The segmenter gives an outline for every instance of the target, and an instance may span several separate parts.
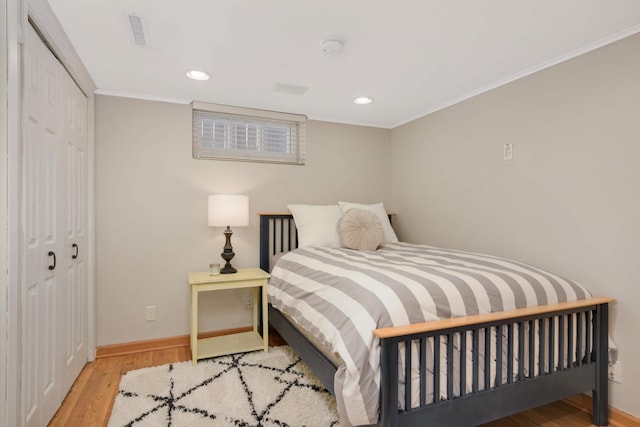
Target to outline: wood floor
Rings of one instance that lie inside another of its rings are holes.
[[[86,365],[75,382],[49,426],[80,427],[106,426],[109,418],[118,389],[121,376],[131,370],[171,363],[190,360],[190,354],[189,347],[178,347],[176,348],[137,353],[129,355],[101,358]]]
[[[151,351],[122,356],[117,356],[102,358],[87,364],[74,384],[49,426],[76,426],[80,427],[105,426],[108,421],[118,389],[120,378],[126,371],[170,363],[189,360],[191,355],[187,346],[177,348]],[[568,404],[563,402],[559,402],[483,425],[485,427],[541,426],[549,427],[576,427],[591,426],[590,416]]]

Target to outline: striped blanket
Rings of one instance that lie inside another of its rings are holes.
[[[337,403],[342,422],[357,425],[375,424],[378,420],[380,377],[379,342],[372,332],[377,328],[402,325],[447,318],[478,314],[581,299],[589,296],[588,291],[578,284],[537,268],[521,263],[491,256],[405,243],[385,244],[375,252],[331,248],[301,248],[285,254],[274,267],[269,284],[269,302],[276,308],[290,316],[331,350],[342,358],[344,365],[338,367],[334,382]]]

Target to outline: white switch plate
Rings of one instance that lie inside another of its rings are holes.
[[[145,320],[148,321],[155,321],[156,319],[156,306],[146,306]]]
[[[512,160],[513,158],[513,144],[509,144],[511,143],[507,144],[504,144],[503,149],[503,159],[506,160]]]

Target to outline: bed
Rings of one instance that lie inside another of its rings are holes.
[[[359,425],[398,426],[460,426],[477,425],[591,390],[593,401],[593,424],[608,425],[608,391],[607,368],[608,346],[608,305],[611,298],[593,298],[587,293],[576,296],[574,301],[557,302],[531,307],[497,310],[462,316],[453,313],[440,319],[420,322],[400,322],[400,326],[376,327],[371,331],[375,350],[368,357],[374,360],[371,375],[366,375],[376,386],[375,393],[359,392],[375,409],[375,416],[362,417],[348,415],[348,422]],[[329,349],[320,330],[313,328],[313,324],[294,319],[292,313],[283,312],[269,303],[269,323],[309,366],[330,392],[335,395],[342,418],[351,404],[344,389],[353,390],[344,382],[345,359],[351,359]],[[260,267],[269,272],[279,258],[278,265],[295,264],[297,258],[310,258],[313,254],[343,263],[342,257],[362,256],[361,251],[304,247],[300,249],[296,225],[291,214],[260,214]],[[376,255],[397,250],[406,258],[411,245],[398,243],[383,246]],[[319,264],[318,270],[312,274],[323,274],[328,268]],[[296,271],[287,274],[285,268],[277,267],[282,274],[299,275]],[[351,422],[365,419],[369,422]],[[433,247],[427,251],[441,250]]]

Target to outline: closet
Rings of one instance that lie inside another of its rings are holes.
[[[20,168],[21,184],[20,234],[21,254],[20,331],[21,417],[26,426],[44,426],[49,422],[88,359],[87,338],[88,305],[87,300],[88,199],[87,152],[88,141],[87,128],[87,99],[66,70],[46,46],[33,28],[29,26],[22,52],[22,139]]]

